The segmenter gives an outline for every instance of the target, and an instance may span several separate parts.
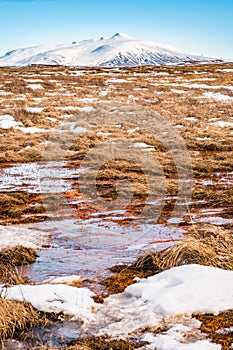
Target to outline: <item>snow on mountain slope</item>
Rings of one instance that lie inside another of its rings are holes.
[[[120,66],[157,65],[167,63],[177,63],[197,61],[205,61],[211,59],[200,56],[188,55],[172,49],[170,47],[147,41],[141,41],[131,38],[124,34],[117,33],[110,38],[90,39],[72,43],[72,45],[44,45],[10,51],[0,58],[0,66],[23,66],[35,64],[57,65],[78,66],[105,66],[103,67]]]

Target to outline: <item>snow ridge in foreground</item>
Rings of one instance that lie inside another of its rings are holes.
[[[96,304],[92,298],[94,294],[87,289],[67,286],[46,284],[35,286],[17,286],[2,289],[2,294],[5,298],[23,301],[24,300],[31,302],[33,306],[43,311],[62,312],[83,321],[82,334],[108,335],[114,337],[126,338],[129,336],[150,342],[142,349],[173,350],[220,350],[221,346],[211,343],[202,336],[194,341],[188,343],[185,336],[187,332],[194,332],[198,333],[199,321],[192,319],[191,314],[196,313],[216,313],[233,308],[233,271],[224,270],[208,266],[194,264],[175,267],[145,279],[138,279],[137,283],[128,286],[123,293],[106,298],[104,304]],[[142,330],[149,327],[155,328],[162,324],[168,326],[168,331],[156,335]]]

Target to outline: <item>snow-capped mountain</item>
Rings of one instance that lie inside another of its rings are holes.
[[[76,66],[101,66],[105,67],[120,66],[129,66],[158,65],[168,63],[177,63],[197,61],[206,61],[211,59],[200,56],[188,55],[166,46],[154,43],[155,42],[137,40],[124,34],[118,33],[109,38],[102,37],[98,39],[83,40],[78,42],[74,42],[70,45],[44,45],[14,50],[5,54],[4,56],[0,57],[0,66],[25,66],[35,64],[57,65]]]

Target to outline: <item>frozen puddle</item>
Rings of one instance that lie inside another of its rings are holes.
[[[65,161],[59,162],[39,162],[13,165],[10,167],[0,169],[0,191],[26,191],[32,193],[62,193],[67,191],[72,188],[68,180],[76,177],[80,174],[80,170],[76,168],[67,168]]]
[[[101,287],[95,284],[110,275],[109,267],[122,263],[127,263],[134,260],[140,253],[153,248],[160,249],[164,248],[182,238],[184,230],[176,228],[170,229],[163,225],[146,225],[139,230],[133,230],[129,228],[122,228],[118,225],[113,223],[106,227],[103,225],[86,223],[78,220],[63,220],[54,222],[45,222],[27,225],[19,225],[24,227],[27,226],[27,239],[29,231],[33,233],[36,228],[37,236],[41,233],[42,237],[48,232],[50,233],[50,249],[43,249],[38,251],[39,257],[34,264],[28,266],[24,270],[28,277],[37,282],[41,282],[53,278],[72,275],[78,275],[83,279],[91,279],[93,282],[93,290],[96,291]],[[24,243],[23,237],[21,237],[21,244]]]

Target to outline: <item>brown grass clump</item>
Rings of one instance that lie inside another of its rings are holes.
[[[75,346],[74,347],[72,346],[67,348],[70,349],[75,350],[77,345],[82,346],[86,346],[90,349],[95,350],[131,350],[136,349],[141,347],[146,343],[144,342],[132,343],[127,340],[123,340],[119,339],[112,340],[107,337],[100,337],[94,336],[92,337],[78,340],[70,343]]]
[[[36,253],[36,249],[25,247],[19,245],[15,247],[11,248],[3,249],[0,253],[0,264],[10,264],[13,266],[20,266],[29,264],[35,262],[37,256]]]
[[[190,234],[187,239],[162,251],[149,253],[137,259],[137,261],[130,266],[118,266],[111,268],[111,272],[116,272],[119,274],[108,277],[104,283],[107,290],[116,293],[123,292],[128,285],[134,283],[134,277],[147,277],[171,268],[177,266],[189,264],[197,264],[216,267],[229,270],[233,270],[233,238],[229,231],[225,229],[221,229],[214,226],[206,224],[207,225],[197,225],[192,227]]]
[[[221,345],[223,350],[228,350],[232,349],[231,343],[232,345],[233,341],[233,333],[232,329],[233,325],[233,310],[230,310],[219,313],[218,315],[209,314],[199,315],[192,315],[196,318],[201,322],[201,326],[200,328],[202,332],[207,333],[212,342],[216,343]]]
[[[229,270],[233,270],[233,237],[228,230],[218,228],[213,225],[204,224],[206,225],[199,225],[193,226],[190,230],[190,234],[187,239],[160,252],[153,252],[137,260],[133,267],[143,271],[157,268],[158,271],[162,271],[173,267],[188,264],[197,264],[216,267]],[[150,263],[148,265],[148,259]]]
[[[42,326],[46,324],[46,318],[39,312],[33,309],[30,303],[23,303],[15,301],[6,300],[0,299],[0,342],[4,341],[8,338],[12,338],[17,332],[21,332],[33,327],[38,326]]]
[[[15,246],[17,247],[3,249],[0,253],[0,281],[6,283],[10,285],[19,284],[23,284],[28,282],[28,280],[17,267],[29,264],[35,262],[37,256],[36,254],[36,250],[31,248],[27,248],[22,246]]]

